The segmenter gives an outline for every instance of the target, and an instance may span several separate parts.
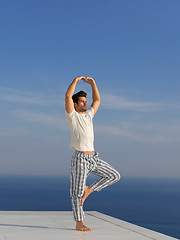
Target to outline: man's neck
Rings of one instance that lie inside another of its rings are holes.
[[[85,111],[81,112],[76,109],[75,110],[80,114],[85,114]]]

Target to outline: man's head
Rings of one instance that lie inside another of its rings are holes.
[[[75,110],[78,112],[85,112],[87,109],[87,103],[86,99],[87,93],[83,91],[79,91],[79,92],[73,95],[72,97],[74,104]]]

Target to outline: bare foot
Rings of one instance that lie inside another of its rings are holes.
[[[86,226],[84,225],[82,221],[77,221],[76,224],[76,230],[80,231],[91,232],[92,230]]]
[[[83,206],[85,200],[89,195],[90,194],[94,191],[90,186],[86,186],[84,192],[84,193],[81,200],[81,206]]]

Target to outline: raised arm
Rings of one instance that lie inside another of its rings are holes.
[[[91,84],[92,90],[92,97],[93,103],[92,101],[91,107],[93,107],[94,111],[94,115],[95,115],[99,107],[100,103],[100,95],[96,84],[94,79],[90,77],[88,77],[84,80],[83,78],[83,81],[89,83],[87,84]]]
[[[74,109],[74,105],[72,97],[74,93],[77,82],[80,82],[81,78],[83,80],[86,78],[82,76],[78,76],[80,77],[76,77],[70,85],[67,90],[65,97],[65,104],[66,112],[70,114],[73,110]]]

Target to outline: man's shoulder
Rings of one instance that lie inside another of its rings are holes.
[[[76,112],[74,108],[73,111],[70,113],[69,114],[66,110],[65,113],[65,114],[67,118],[71,118],[72,116],[76,114]]]
[[[90,108],[86,110],[86,114],[87,114],[93,117],[94,113],[94,110],[92,106]]]

